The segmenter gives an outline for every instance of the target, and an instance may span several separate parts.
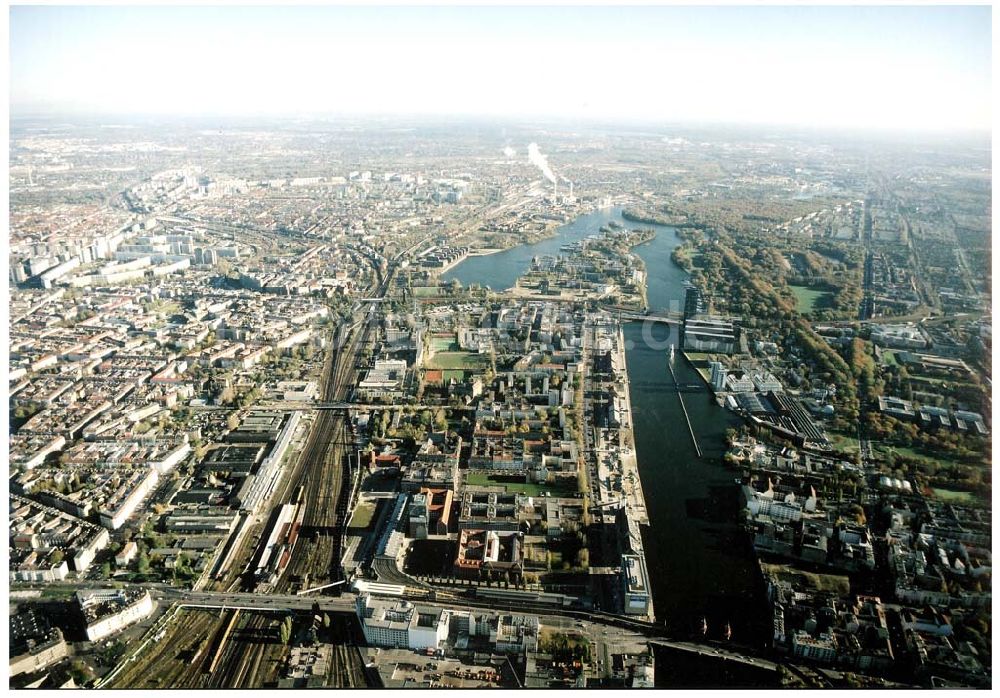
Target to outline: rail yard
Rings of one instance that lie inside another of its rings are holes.
[[[319,410],[305,445],[273,495],[275,513],[263,524],[258,524],[242,538],[228,565],[217,570],[212,588],[218,591],[297,592],[312,586],[324,586],[341,579],[340,558],[343,525],[346,518],[352,471],[351,454],[352,438],[343,411]],[[172,686],[192,688],[247,687],[266,685],[277,680],[284,646],[276,641],[286,613],[258,613],[233,610],[213,613],[184,610],[162,632],[190,640],[191,646],[169,657],[164,648],[138,664],[155,669],[151,674],[133,667],[119,674],[112,686]],[[321,379],[323,400],[329,403],[347,400],[358,376],[358,355],[369,340],[373,325],[372,302],[363,306],[364,317],[351,327],[339,326],[326,355]],[[330,629],[333,646],[329,680],[336,686],[365,686],[364,665],[356,648],[342,643],[350,642],[350,620],[335,616]],[[373,264],[374,281],[367,296],[380,299],[391,281]],[[173,642],[157,642],[158,648],[177,647]]]
[[[237,583],[243,590],[284,593],[330,584],[341,580],[340,555],[350,489],[344,487],[352,475],[351,450],[353,442],[344,412],[326,410],[319,412],[305,447],[277,493],[277,501],[284,502]],[[257,614],[249,617],[232,638],[222,636],[219,659],[208,686],[229,687],[260,686],[261,671],[269,672],[277,660],[271,654],[279,650],[267,641],[276,631],[274,617]],[[365,309],[365,317],[351,330],[339,329],[327,356],[323,371],[323,399],[328,402],[345,401],[357,381],[358,367],[356,358],[369,339],[373,324],[372,301]],[[363,685],[363,666],[357,651],[335,642],[333,668],[345,685]],[[380,298],[386,293],[391,277],[380,278],[379,269],[373,265],[376,279],[371,297]]]
[[[9,474],[10,687],[149,689],[778,687],[991,686],[991,315],[988,139],[906,139],[710,128],[412,119],[96,119],[19,117],[11,123]]]

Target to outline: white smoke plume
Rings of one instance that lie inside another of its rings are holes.
[[[510,158],[514,157],[517,151],[509,146],[505,146],[503,149],[503,153],[505,157]]]
[[[557,184],[557,179],[548,164],[546,156],[541,154],[536,143],[530,143],[528,147],[528,154],[530,162],[539,168],[547,179],[554,184]]]

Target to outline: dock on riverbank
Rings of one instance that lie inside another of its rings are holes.
[[[623,325],[619,324],[613,364],[621,369],[624,396],[621,405],[621,419],[622,429],[625,433],[625,442],[630,445],[622,449],[621,460],[626,501],[630,517],[642,525],[648,525],[649,521],[636,456],[628,372],[626,362]]]
[[[624,613],[644,618],[652,623],[655,619],[652,592],[640,526],[650,524],[637,461],[629,378],[626,360],[624,329],[620,321],[612,324],[614,332],[605,334],[605,340],[611,339],[611,370],[614,376],[615,391],[621,396],[614,398],[617,419],[615,444],[608,450],[604,450],[600,441],[596,444],[597,468],[599,474],[606,479],[610,495],[619,497],[625,509],[628,528],[626,547],[632,554],[622,556],[622,568],[626,573],[626,598],[622,598]],[[599,435],[601,430],[594,430]]]

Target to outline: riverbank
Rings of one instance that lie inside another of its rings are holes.
[[[714,630],[730,623],[734,640],[754,644],[762,626],[757,616],[767,605],[758,605],[755,562],[742,530],[738,527],[739,495],[732,473],[723,464],[726,430],[738,426],[739,418],[718,405],[707,391],[683,394],[684,408],[675,386],[702,382],[699,374],[686,360],[675,361],[673,379],[667,364],[670,345],[678,340],[672,326],[632,321],[624,327],[636,454],[643,490],[652,494],[644,500],[650,525],[641,528],[656,616],[677,634],[691,633],[703,615]]]
[[[447,264],[434,270],[439,276],[447,273],[470,258],[481,257],[485,257],[505,252],[518,246],[516,245],[508,248],[488,248],[470,249],[463,255],[453,260]]]
[[[634,444],[635,440],[633,425],[629,374],[627,368],[624,332],[623,326],[618,324],[618,336],[612,363],[617,375],[620,369],[623,393],[620,420],[624,434],[624,444],[621,454],[623,477],[623,483],[630,483],[626,490],[626,505],[629,509],[629,515],[639,524],[650,525]]]
[[[649,519],[635,452],[631,400],[625,351],[626,343],[621,323],[596,315],[588,321],[584,333],[584,362],[586,367],[584,393],[588,400],[585,413],[590,415],[584,437],[584,448],[592,481],[589,487],[599,522],[621,538],[611,546],[612,556],[627,552],[630,557],[613,558],[613,567],[627,563],[634,566],[630,574],[629,593],[623,596],[617,588],[613,593],[614,602],[625,614],[653,621],[655,617],[651,579],[640,526],[649,525]],[[604,355],[610,359],[598,373],[591,375],[591,367]],[[620,511],[624,506],[627,529],[621,529]]]
[[[702,361],[702,359],[695,359],[691,357],[690,352],[682,351],[681,354],[687,363],[695,370],[702,381],[707,387],[711,388],[711,375],[708,370],[698,365],[698,362]]]
[[[648,310],[649,306],[648,280],[649,276],[645,261],[642,257],[635,252],[636,248],[645,245],[651,244],[657,237],[657,232],[653,229],[644,229],[650,233],[649,237],[644,238],[629,245],[629,254],[634,257],[636,266],[641,270],[642,274],[641,289],[642,287],[641,299],[643,311]]]
[[[752,642],[766,635],[767,618],[755,617],[767,609],[757,598],[759,573],[744,534],[737,524],[740,497],[731,472],[722,464],[726,430],[739,424],[742,420],[718,405],[709,394],[690,393],[684,399],[703,457],[695,452],[665,360],[671,343],[680,354],[676,326],[658,323],[627,322],[621,332],[628,382],[628,423],[634,443],[635,470],[642,492],[647,526],[635,526],[645,557],[655,615],[678,633],[688,633],[703,615],[714,630],[730,623],[734,640]],[[470,258],[447,275],[464,283],[474,283],[498,289],[511,287],[536,256],[557,255],[563,245],[584,239],[612,221],[623,222],[620,209],[606,209],[587,214],[560,228],[558,235],[537,245],[519,247],[480,259]],[[657,236],[631,250],[645,262],[648,305],[652,313],[682,309],[688,274],[671,260],[671,252],[684,241],[675,229],[653,225]],[[675,364],[679,384],[701,383],[702,377],[686,360]]]
[[[731,628],[733,641],[756,645],[766,642],[768,635],[767,604],[761,593],[755,556],[738,522],[741,505],[732,472],[723,464],[726,430],[737,427],[743,421],[717,403],[708,391],[685,393],[683,411],[674,384],[703,384],[705,377],[687,357],[673,364],[677,382],[671,378],[666,362],[671,344],[682,355],[677,326],[632,322],[625,327],[637,457],[644,490],[652,495],[646,500],[650,525],[642,529],[657,617],[677,634],[690,634],[704,616],[713,636],[728,624]],[[671,259],[673,251],[684,243],[685,235],[671,228],[657,227],[657,238],[635,249],[646,264],[648,275],[648,301],[651,311],[682,309],[689,274]],[[685,423],[686,410],[700,455]]]
[[[562,245],[579,240],[598,231],[601,226],[611,221],[620,220],[615,209],[593,211],[579,216],[570,222],[562,225],[552,224],[546,227],[544,233],[529,236],[511,247],[494,252],[497,247],[479,248],[489,250],[491,254],[467,255],[464,261],[439,276],[444,281],[457,280],[465,286],[478,285],[496,290],[514,287],[518,278],[526,271],[534,257],[558,255]]]
[[[432,271],[440,276],[446,273],[466,260],[471,254],[467,252],[466,254],[451,261],[441,267],[433,268]]]

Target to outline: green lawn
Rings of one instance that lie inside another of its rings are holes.
[[[709,367],[710,361],[715,360],[715,355],[708,353],[685,351],[683,355],[691,365],[696,370],[702,375],[706,382],[710,383],[711,379],[711,371]]]
[[[691,364],[697,366],[708,366],[709,361],[713,360],[714,354],[702,352],[684,351],[683,353]]]
[[[445,352],[458,351],[459,347],[454,336],[449,337],[432,337],[430,340],[431,347],[434,352]]]
[[[362,504],[357,506],[349,523],[348,527],[354,529],[366,529],[371,525],[376,509],[375,505],[367,504]]]
[[[795,297],[798,311],[802,313],[809,313],[815,310],[830,307],[832,304],[833,297],[831,292],[824,288],[820,288],[792,285],[788,285]]]
[[[975,390],[976,386],[971,382],[958,379],[949,379],[920,376],[915,376],[911,374],[910,379],[912,387],[916,390],[939,391],[947,391],[951,393],[964,390]]]
[[[845,575],[815,573],[801,570],[790,565],[780,564],[761,563],[761,567],[766,574],[774,575],[780,580],[792,581],[795,587],[809,588],[819,591],[832,591],[842,594],[847,594],[850,590],[850,578]]]
[[[934,463],[941,467],[963,462],[957,459],[942,458],[922,452],[920,450],[910,447],[886,445],[887,446],[877,446],[875,450],[881,450],[885,452],[891,452],[914,460]]]
[[[508,482],[495,480],[489,474],[482,472],[470,472],[466,477],[466,484],[475,486],[504,487],[508,493],[518,493],[530,496],[539,496],[549,491],[552,496],[568,496],[574,494],[575,490],[569,489],[556,484]]]
[[[910,382],[917,384],[925,384],[936,388],[946,383],[956,383],[956,381],[949,380],[941,378],[910,374]]]
[[[830,441],[834,448],[838,450],[850,453],[857,453],[859,450],[859,443],[856,437],[834,432],[828,432],[827,434]]]
[[[882,355],[883,365],[890,366],[898,365],[898,363],[895,356],[895,352],[887,350],[883,350]]]
[[[181,306],[177,301],[157,300],[150,304],[149,312],[152,313],[161,312],[168,316],[181,312]]]
[[[711,362],[722,359],[723,357],[715,354],[699,352],[685,351],[683,355],[695,370],[697,370],[707,383],[711,383],[711,370],[709,367]]]
[[[574,632],[563,632],[561,628],[547,627],[541,627],[539,634],[539,648],[551,652],[564,652],[580,648],[582,656],[589,657],[590,647],[588,639]]]
[[[448,351],[435,354],[428,363],[428,368],[443,369],[472,369],[483,368],[487,365],[489,360],[487,356],[468,352],[446,352]]]
[[[943,501],[961,504],[975,503],[978,499],[974,494],[969,492],[952,490],[935,488],[930,488],[935,496]]]

